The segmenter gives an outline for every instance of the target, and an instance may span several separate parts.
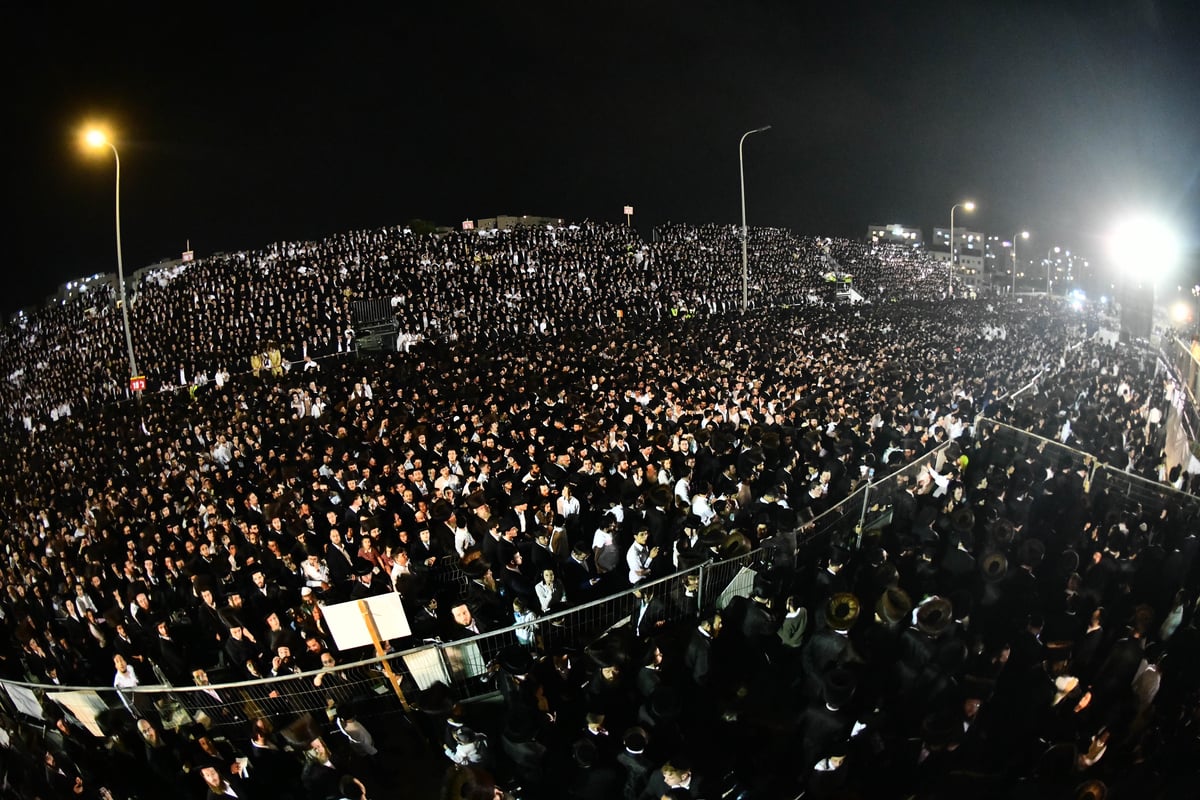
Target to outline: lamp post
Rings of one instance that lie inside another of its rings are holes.
[[[1056,246],[1048,249],[1045,261],[1046,267],[1046,289],[1047,297],[1049,297],[1051,293],[1051,280],[1050,273],[1051,257],[1050,259],[1051,252],[1056,253],[1061,253],[1061,247]]]
[[[975,208],[975,203],[970,200],[960,204],[954,204],[951,209],[950,216],[950,258],[948,274],[947,291],[947,298],[949,298],[952,292],[952,281],[955,263],[955,258],[954,217],[956,209],[961,208],[968,212],[972,212]]]
[[[1012,284],[1010,292],[1010,296],[1015,295],[1015,280],[1018,262],[1017,257],[1017,245],[1018,239],[1028,239],[1030,235],[1028,231],[1023,231],[1019,234],[1014,234],[1012,238]]]
[[[106,134],[98,129],[90,129],[85,134],[84,140],[87,146],[94,150],[100,150],[107,146],[113,153],[116,167],[115,180],[115,223],[119,297],[121,305],[124,331],[127,347],[130,375],[131,379],[139,375],[137,368],[132,341],[128,312],[128,308],[123,271],[120,218],[120,163],[118,150]],[[140,398],[141,391],[137,389],[137,393]]]
[[[748,306],[748,231],[746,217],[743,147],[745,139],[750,135],[771,129],[771,124],[745,132],[739,142],[739,168],[741,192],[742,236],[742,314],[746,313]]]

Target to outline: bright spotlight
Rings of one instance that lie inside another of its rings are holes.
[[[1120,269],[1146,276],[1154,277],[1172,270],[1178,261],[1181,249],[1178,235],[1161,221],[1147,217],[1136,217],[1123,222],[1114,229],[1109,239],[1110,254]]]
[[[1174,322],[1178,324],[1186,324],[1189,320],[1191,315],[1190,306],[1185,302],[1181,301],[1174,304],[1171,308],[1171,317]]]

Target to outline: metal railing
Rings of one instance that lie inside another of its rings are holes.
[[[270,718],[279,730],[302,720],[333,716],[344,702],[369,702],[378,711],[400,711],[400,705],[381,666],[385,659],[397,674],[407,697],[420,705],[423,691],[443,683],[457,700],[483,697],[496,691],[491,679],[499,653],[512,646],[545,654],[564,648],[582,650],[609,631],[629,624],[637,603],[630,589],[525,622],[453,641],[430,640],[400,652],[315,671],[208,686],[142,686],[121,691],[110,687],[59,687],[0,678],[0,700],[10,714],[44,721],[49,702],[61,706],[98,734],[118,716],[128,723],[133,715],[159,719],[167,729],[195,722],[214,729],[244,725],[254,718]],[[975,422],[1017,457],[1031,457],[1044,466],[1058,469],[1065,463],[1087,470],[1088,493],[1106,492],[1115,499],[1114,507],[1135,512],[1155,512],[1174,507],[1200,518],[1200,498],[1099,463],[1090,454],[983,417]],[[949,445],[944,445],[864,486],[796,530],[785,532],[800,553],[837,545],[853,550],[861,545],[864,535],[887,526],[896,494],[918,478],[927,465],[939,469],[944,465]],[[665,623],[679,623],[704,610],[722,607],[733,594],[749,594],[758,570],[773,567],[773,552],[760,549],[728,559],[713,561],[639,584],[637,588],[653,590],[663,605]],[[462,572],[454,567],[439,578],[451,584],[466,581]]]

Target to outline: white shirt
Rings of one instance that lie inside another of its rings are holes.
[[[636,542],[627,551],[626,561],[629,568],[629,580],[631,584],[636,584],[647,577],[651,559],[650,554],[652,549],[647,545],[643,545]]]
[[[602,528],[596,531],[592,543],[593,550],[600,550],[596,563],[597,568],[603,571],[608,571],[616,567],[619,559],[619,553],[612,534]]]
[[[133,667],[131,664],[127,664],[125,673],[118,671],[115,674],[113,684],[115,688],[133,688],[138,686],[139,682]]]

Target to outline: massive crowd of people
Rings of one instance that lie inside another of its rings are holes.
[[[1072,464],[1012,450],[976,419],[983,414],[1085,450],[1118,467],[1185,486],[1185,473],[1164,474],[1161,458],[1171,383],[1143,353],[1091,342],[1084,319],[1044,302],[945,302],[930,263],[904,249],[800,238],[781,230],[752,230],[754,312],[740,316],[739,231],[729,226],[665,226],[648,245],[628,229],[590,225],[426,237],[386,229],[207,260],[137,288],[134,342],[154,383],[192,387],[113,404],[124,365],[118,321],[102,294],[52,307],[4,333],[7,472],[0,479],[6,548],[0,676],[45,684],[130,687],[295,676],[355,660],[330,637],[322,604],[399,591],[414,638],[464,638],[629,588],[714,558],[713,546],[740,535],[748,548],[803,527],[866,483],[947,444],[946,457],[890,498],[891,520],[856,549],[823,540],[760,563],[752,596],[719,610],[707,604],[667,618],[652,590],[640,592],[625,633],[544,653],[533,635],[499,661],[505,717],[497,726],[446,699],[425,698],[426,736],[453,764],[454,790],[485,791],[488,772],[522,784],[530,797],[563,785],[571,797],[711,797],[735,783],[758,796],[950,796],[963,791],[1060,791],[1090,779],[1160,781],[1195,747],[1196,687],[1185,669],[1196,637],[1194,543],[1184,514],[1095,501]],[[333,722],[285,739],[274,715],[214,721],[230,738],[214,743],[203,728],[174,730],[135,703],[136,737],[100,745],[48,702],[56,732],[30,780],[47,797],[108,787],[128,795],[200,790],[213,796],[352,797],[388,777],[353,703],[339,703]],[[409,351],[368,358],[312,359],[353,347],[351,299],[387,299],[405,333],[421,336]],[[844,307],[823,302],[828,271],[848,271],[871,303]],[[123,757],[143,766],[113,774]]]
[[[354,349],[352,301],[373,299],[391,302],[404,333],[418,338],[475,340],[498,333],[551,335],[581,321],[603,327],[625,317],[655,319],[675,311],[718,313],[741,307],[740,236],[737,227],[669,225],[658,228],[650,244],[626,226],[585,225],[420,235],[399,227],[337,235],[317,242],[281,242],[260,250],[223,254],[152,272],[129,286],[131,327],[138,364],[152,390],[214,380],[218,374],[246,372],[252,356],[278,349],[275,367]],[[40,426],[75,409],[126,396],[128,372],[121,318],[111,285],[102,282],[79,295],[10,321],[0,332],[0,404],[18,426]],[[850,270],[865,295],[936,297],[937,282],[925,279],[934,266],[921,252],[795,235],[783,229],[751,229],[750,301],[755,307],[824,296],[826,272]],[[848,261],[840,268],[833,255]]]

